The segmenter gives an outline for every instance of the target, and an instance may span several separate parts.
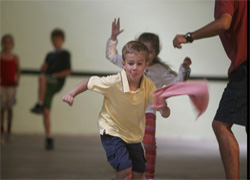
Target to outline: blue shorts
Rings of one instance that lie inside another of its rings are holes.
[[[104,148],[106,152],[107,159],[108,161],[115,170],[120,171],[127,169],[132,167],[132,171],[142,173],[144,173],[146,169],[145,162],[146,164],[146,160],[144,155],[144,151],[141,143],[129,144],[128,144],[118,137],[112,136],[106,134],[102,134],[104,135],[101,135],[101,141]]]
[[[231,73],[227,86],[225,89],[220,102],[219,107],[215,116],[214,120],[215,120],[227,123],[231,123],[246,126],[247,124],[247,61],[242,64],[235,70]]]

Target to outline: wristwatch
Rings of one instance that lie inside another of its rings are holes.
[[[185,34],[185,38],[187,42],[192,43],[193,41],[192,34],[193,33],[189,32]]]

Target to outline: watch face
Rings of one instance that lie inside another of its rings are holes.
[[[191,43],[193,40],[191,36],[191,33],[188,33],[185,35],[186,41]]]

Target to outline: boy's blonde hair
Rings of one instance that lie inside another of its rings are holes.
[[[146,62],[148,61],[149,51],[146,45],[145,46],[142,42],[136,41],[131,41],[126,44],[124,46],[122,50],[122,58],[124,62],[125,60],[125,55],[128,54],[132,54],[145,53],[146,58]]]

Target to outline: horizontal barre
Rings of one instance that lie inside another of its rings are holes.
[[[73,72],[69,75],[72,76],[105,76],[115,74],[118,72],[95,72],[79,71],[71,71]],[[192,76],[192,74],[189,78],[190,80],[205,79],[206,79],[210,81],[228,81],[228,78],[226,77],[210,76]],[[22,69],[21,72],[22,74],[31,75],[36,75],[40,74],[40,72],[39,70],[29,69]]]

